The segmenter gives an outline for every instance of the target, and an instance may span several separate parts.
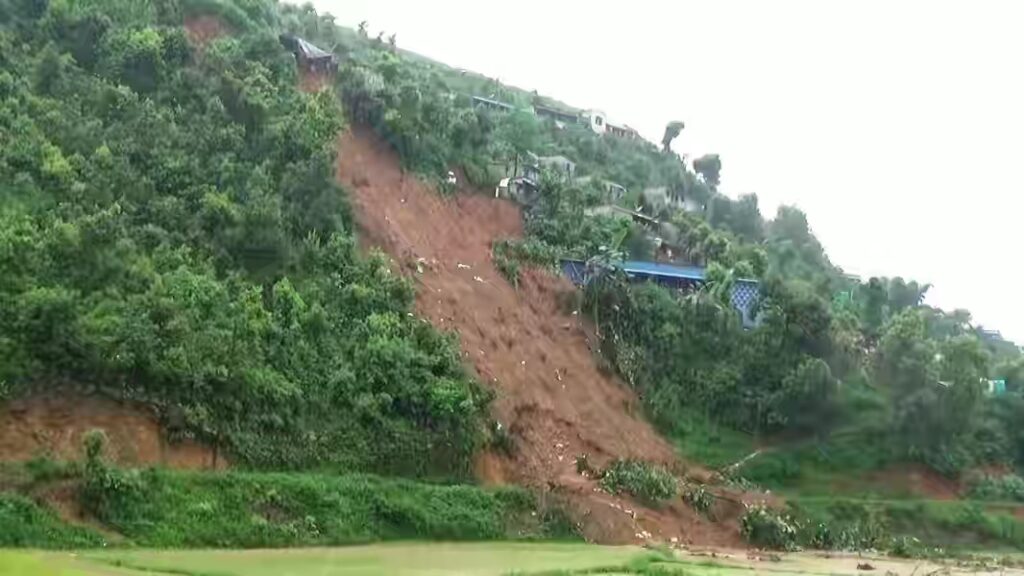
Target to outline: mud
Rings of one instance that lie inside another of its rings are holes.
[[[491,415],[509,431],[515,446],[511,457],[489,452],[479,456],[476,469],[481,482],[514,483],[555,493],[568,502],[587,539],[605,543],[634,543],[649,537],[666,541],[673,537],[695,544],[730,546],[742,545],[734,521],[710,522],[679,501],[657,511],[600,491],[595,481],[576,473],[575,457],[585,454],[597,468],[616,458],[633,457],[684,471],[671,446],[642,418],[638,399],[622,382],[598,369],[593,350],[596,344],[589,340],[578,316],[564,311],[556,304],[575,288],[565,279],[541,270],[524,270],[517,288],[499,275],[491,260],[491,244],[497,239],[522,236],[522,216],[518,205],[460,185],[459,193],[447,198],[402,170],[394,152],[368,129],[357,127],[339,137],[337,175],[352,199],[363,247],[381,247],[393,260],[395,267],[417,282],[417,311],[440,329],[458,332],[466,364],[496,393]]]

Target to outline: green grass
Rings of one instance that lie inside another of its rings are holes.
[[[103,537],[90,530],[65,524],[51,511],[20,495],[7,492],[0,492],[0,547],[20,547],[29,546],[43,548],[51,548],[92,547],[102,545],[104,541]]]
[[[87,503],[98,519],[137,545],[152,547],[199,547],[238,548],[339,545],[401,539],[484,540],[552,537],[545,515],[536,513],[534,496],[520,488],[486,489],[469,485],[437,485],[365,475],[336,476],[311,474],[209,473],[154,471],[113,471],[88,484]]]
[[[721,468],[739,461],[757,449],[752,436],[711,422],[701,414],[695,413],[665,429],[672,429],[670,436],[679,452],[686,458],[712,468]]]
[[[919,539],[925,547],[936,547],[955,552],[984,551],[1024,551],[1024,519],[1018,516],[1024,507],[1007,504],[994,504],[966,501],[845,499],[829,497],[806,497],[788,501],[795,515],[810,521],[827,523],[834,532],[849,527],[878,527],[890,536],[909,536]]]
[[[643,555],[636,547],[604,547],[567,543],[502,543],[398,543],[336,548],[236,551],[116,551],[88,553],[73,566],[128,568],[137,570],[128,574],[141,574],[150,571],[200,576],[276,576],[329,574],[333,576],[433,576],[447,574],[474,576],[496,576],[512,573],[534,574],[555,571],[576,571],[607,567],[623,566]]]
[[[340,548],[315,548],[280,550],[207,550],[185,551],[129,550],[94,551],[81,554],[43,552],[21,553],[0,552],[0,576],[163,576],[174,574],[181,576],[432,576],[452,575],[473,576],[572,576],[590,574],[629,576],[749,576],[760,572],[774,576],[861,576],[856,567],[863,559],[852,555],[828,557],[813,553],[786,554],[776,562],[761,562],[737,553],[717,558],[677,555],[667,550],[644,550],[634,547],[614,547],[567,543],[438,543],[405,542]],[[905,576],[940,572],[939,565],[919,560],[903,560],[878,556],[869,559],[879,572]]]

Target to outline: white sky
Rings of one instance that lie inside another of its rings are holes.
[[[313,4],[349,27],[367,19],[371,32],[397,33],[398,46],[585,108],[599,108],[658,142],[667,120],[684,120],[686,128],[673,147],[683,154],[720,153],[723,162],[722,191],[732,196],[755,191],[768,218],[780,202],[802,207],[833,261],[852,274],[904,277],[934,284],[928,302],[946,308],[968,308],[976,320],[1024,344],[1024,307],[1016,290],[1024,281],[1015,226],[1022,218],[1024,183],[1019,157],[1024,151],[1024,2],[983,0],[731,1],[633,1],[519,0],[505,3],[475,1],[317,0]]]

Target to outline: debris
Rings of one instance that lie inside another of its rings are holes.
[[[556,369],[555,372],[556,377],[559,382],[563,381],[562,380],[562,377],[558,369]]]
[[[482,278],[478,276],[474,276],[474,278],[473,279],[478,282],[483,283],[485,282]]]
[[[460,263],[457,263],[457,268],[460,269],[471,269],[471,266]]]
[[[560,449],[564,448],[564,444],[560,442],[555,443],[555,445],[556,448]]]
[[[672,537],[671,536],[670,541],[672,544],[676,544],[679,542],[679,538],[677,537]]]
[[[857,563],[857,569],[859,570],[870,571],[875,570],[875,568],[872,564],[865,562],[861,563]]]

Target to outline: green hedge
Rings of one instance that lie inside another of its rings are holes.
[[[276,547],[300,545],[338,545],[392,539],[415,539],[473,540],[546,536],[545,526],[535,513],[533,496],[521,489],[505,488],[492,490],[466,485],[436,485],[364,475],[338,476],[304,474],[198,473],[104,469],[88,476],[82,498],[94,515],[138,545],[154,547]]]

